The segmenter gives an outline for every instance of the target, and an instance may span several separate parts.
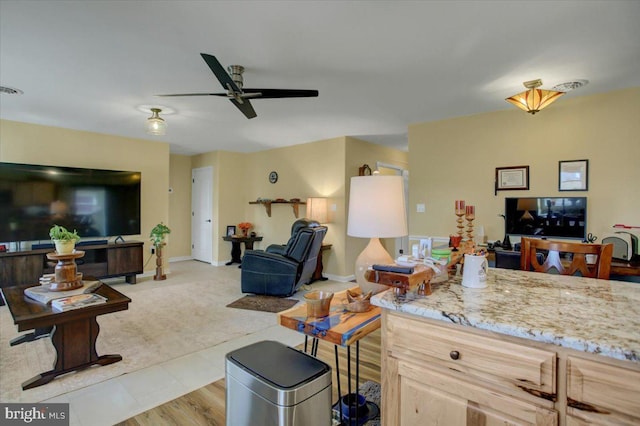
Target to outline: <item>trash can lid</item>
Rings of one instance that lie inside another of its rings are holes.
[[[278,387],[285,389],[295,388],[306,382],[310,381],[330,371],[330,367],[325,363],[309,355],[276,341],[261,341],[236,350],[227,354],[227,358],[236,364]]]

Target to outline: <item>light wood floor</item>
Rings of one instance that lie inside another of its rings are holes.
[[[120,426],[194,425],[225,425],[225,380],[221,379],[195,391],[138,415],[118,424]],[[360,340],[360,385],[369,379],[380,384],[380,352],[381,332],[379,330]],[[335,369],[335,358],[334,345],[320,340],[318,350],[318,357],[327,363]],[[346,348],[338,347],[341,383],[341,391],[343,395],[347,392],[347,375]],[[338,396],[336,379],[333,371],[332,381],[333,387],[333,401],[338,401]],[[352,345],[352,373],[355,377],[355,345]]]

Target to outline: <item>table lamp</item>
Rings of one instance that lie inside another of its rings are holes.
[[[373,283],[367,281],[364,276],[367,269],[374,264],[393,264],[393,259],[380,242],[380,238],[393,238],[407,236],[407,225],[403,181],[403,176],[374,175],[352,177],[350,191],[347,234],[353,237],[370,238],[369,243],[356,259],[355,268],[356,281],[364,294],[372,290],[374,294],[389,288],[386,286]]]
[[[306,217],[309,219],[314,220],[321,224],[325,224],[329,222],[328,217],[327,198],[317,197],[309,197],[306,202]]]

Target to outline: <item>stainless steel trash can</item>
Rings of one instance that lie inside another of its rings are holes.
[[[275,341],[261,341],[233,351],[226,355],[226,426],[253,426],[257,425],[272,426],[328,426],[332,424],[331,415],[331,367],[314,357]]]

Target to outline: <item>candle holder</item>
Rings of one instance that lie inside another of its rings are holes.
[[[465,213],[465,218],[467,221],[467,238],[469,241],[473,241],[474,234],[473,233],[473,221],[475,218],[475,206],[466,206]]]
[[[458,235],[462,238],[464,231],[463,216],[465,216],[465,201],[463,200],[456,200],[455,203],[455,214],[458,218],[457,219],[457,224],[458,232],[457,230]]]

